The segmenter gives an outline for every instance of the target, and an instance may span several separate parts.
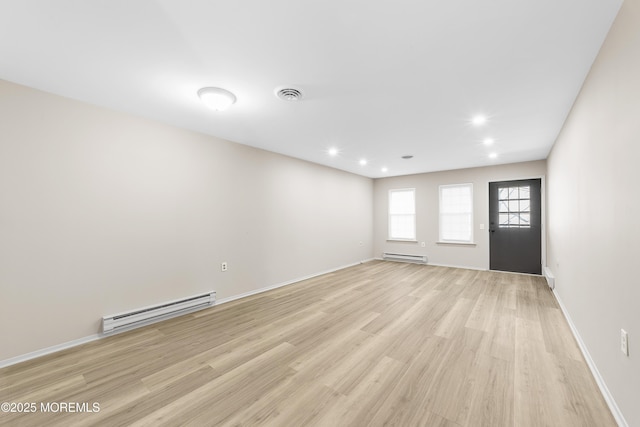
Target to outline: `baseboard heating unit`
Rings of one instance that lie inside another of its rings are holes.
[[[555,277],[549,267],[544,267],[544,272],[543,272],[546,279],[549,287],[553,290],[555,287]]]
[[[215,305],[216,291],[212,291],[207,293],[182,299],[164,303],[154,306],[146,307],[124,313],[121,313],[103,317],[103,333],[108,334],[131,329],[192,312]]]
[[[384,252],[383,255],[383,260],[396,261],[407,262],[420,263],[427,264],[427,257],[423,255],[411,255],[407,254],[389,253]]]

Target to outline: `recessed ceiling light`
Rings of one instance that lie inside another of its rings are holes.
[[[412,159],[413,157],[413,155],[404,155],[400,158],[405,159]]]
[[[493,152],[495,153],[490,153],[489,156],[489,158],[493,159],[497,158],[498,154],[497,156],[497,153]]]
[[[359,162],[359,163],[361,166],[365,166],[367,164],[367,160],[365,159],[361,159]]]
[[[331,156],[336,156],[338,153],[338,149],[333,147],[328,150],[328,154]]]
[[[477,115],[472,118],[472,123],[477,126],[479,126],[484,124],[488,121],[487,120],[486,116],[482,115]]]
[[[216,111],[222,111],[226,109],[236,102],[236,98],[234,94],[227,90],[215,87],[206,87],[198,90],[198,95],[203,102],[210,108]]]
[[[382,167],[381,171],[384,173],[386,173],[388,170],[388,168],[386,167]]]
[[[485,138],[483,141],[484,144],[487,145],[491,145],[495,142],[494,139],[490,138]]]

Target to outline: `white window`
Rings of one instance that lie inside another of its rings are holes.
[[[415,189],[400,189],[389,191],[389,240],[416,240],[415,200]]]
[[[440,227],[439,240],[443,242],[464,243],[473,243],[473,184],[459,184],[457,185],[444,185],[439,187],[440,197]]]

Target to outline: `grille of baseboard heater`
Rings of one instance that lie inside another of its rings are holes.
[[[383,255],[383,260],[398,261],[406,262],[423,263],[427,264],[427,257],[423,255],[412,255],[406,254],[388,253],[384,252]]]
[[[128,330],[199,310],[214,305],[216,295],[215,290],[204,294],[164,303],[154,306],[142,308],[125,313],[121,313],[103,317],[103,334],[109,334],[121,331]]]

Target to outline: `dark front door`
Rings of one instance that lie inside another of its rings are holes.
[[[541,179],[536,179],[495,182],[489,183],[490,255],[490,269],[505,271],[535,274],[541,274]]]

